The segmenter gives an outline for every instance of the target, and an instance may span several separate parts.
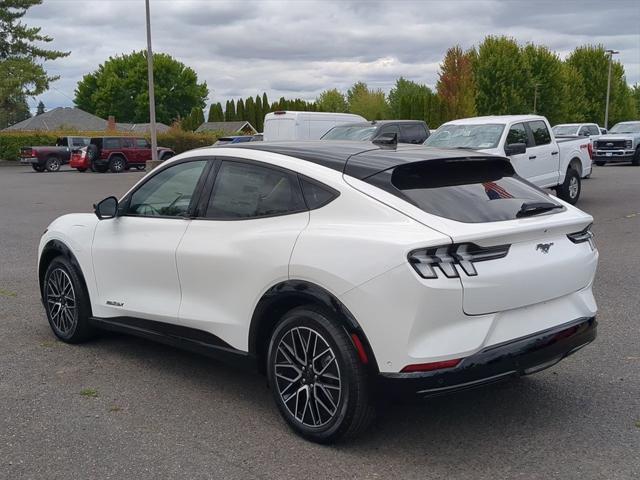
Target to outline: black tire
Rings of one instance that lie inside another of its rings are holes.
[[[46,171],[51,172],[58,172],[60,169],[62,164],[60,160],[57,156],[51,155],[53,156],[48,157],[45,163],[45,167]]]
[[[160,159],[162,160],[160,161],[164,161],[168,160],[174,156],[174,154],[169,152],[167,152],[163,154]]]
[[[77,171],[80,172],[84,172],[88,169],[86,168],[77,168]]]
[[[136,169],[139,171],[144,171],[146,167],[146,165],[142,164],[138,164],[140,165],[136,165]]]
[[[67,343],[81,343],[93,337],[96,332],[89,322],[91,315],[91,310],[88,293],[74,266],[64,256],[58,256],[51,261],[45,273],[42,295],[46,313],[51,329],[58,338]]]
[[[636,150],[631,163],[634,166],[640,166],[640,148],[639,146]]]
[[[123,172],[126,168],[126,161],[124,157],[117,155],[110,157],[108,169],[113,173],[119,173]]]
[[[571,204],[576,204],[580,196],[581,190],[581,180],[580,176],[576,170],[570,167],[569,167],[565,176],[564,183],[556,188],[557,195],[563,200]]]
[[[267,358],[267,372],[274,399],[281,414],[292,429],[304,438],[320,443],[332,443],[338,440],[356,436],[367,428],[374,416],[375,409],[370,397],[370,387],[365,366],[361,362],[350,337],[327,312],[313,306],[297,307],[286,313],[275,329],[270,340]],[[298,341],[299,354],[292,357],[287,344]],[[309,352],[305,352],[302,342],[306,342]],[[321,348],[328,352],[324,355],[318,353]],[[309,362],[309,358],[316,356],[315,361]],[[304,407],[299,403],[304,400]],[[295,395],[289,394],[295,390]],[[300,357],[304,352],[305,358]]]
[[[31,165],[33,170],[37,172],[43,172],[45,168],[45,167],[35,163],[32,163]]]
[[[603,161],[597,161],[594,163],[598,166],[603,166],[607,163]]]
[[[92,168],[93,171],[99,173],[104,173],[108,171],[109,167],[106,165],[98,165],[94,164]]]

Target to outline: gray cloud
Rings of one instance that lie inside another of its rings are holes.
[[[357,80],[364,80],[371,86],[388,91],[399,75],[433,86],[437,80],[438,66],[447,48],[456,44],[468,48],[479,43],[487,35],[509,35],[520,41],[544,44],[564,57],[580,44],[597,43],[619,50],[630,83],[640,82],[640,8],[633,0],[619,0],[614,3],[597,0],[548,1],[544,0],[436,0],[338,1],[328,0],[268,1],[246,0],[235,2],[192,0],[169,1],[151,0],[154,51],[168,53],[195,69],[200,79],[206,81],[210,90],[209,102],[266,92],[271,99],[284,96],[312,99],[325,88],[346,89]],[[111,56],[146,48],[143,1],[95,1],[45,0],[43,5],[31,8],[25,20],[28,24],[42,27],[43,32],[53,37],[52,47],[73,52],[68,58],[46,63],[50,73],[62,76],[52,89],[31,103],[35,106],[41,98],[48,108],[70,104],[77,81]]]

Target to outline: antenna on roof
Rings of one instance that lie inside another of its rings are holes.
[[[376,138],[372,140],[372,143],[386,149],[396,149],[398,142],[398,133],[385,133]]]

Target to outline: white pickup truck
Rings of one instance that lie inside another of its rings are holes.
[[[578,138],[562,138],[556,139],[546,118],[542,116],[532,115],[519,115],[515,116],[494,116],[478,117],[456,120],[443,124],[425,141],[425,145],[443,148],[456,148],[469,149],[509,157],[516,172],[519,176],[542,188],[554,188],[559,197],[573,205],[578,201],[581,191],[581,178],[590,176],[592,168],[592,149],[590,139],[586,137]]]

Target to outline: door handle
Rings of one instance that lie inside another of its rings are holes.
[[[529,158],[530,160],[535,159],[536,159],[536,158],[535,154],[534,156],[529,156]]]
[[[556,155],[560,152],[556,151],[554,151],[550,153],[552,154],[550,155]]]

